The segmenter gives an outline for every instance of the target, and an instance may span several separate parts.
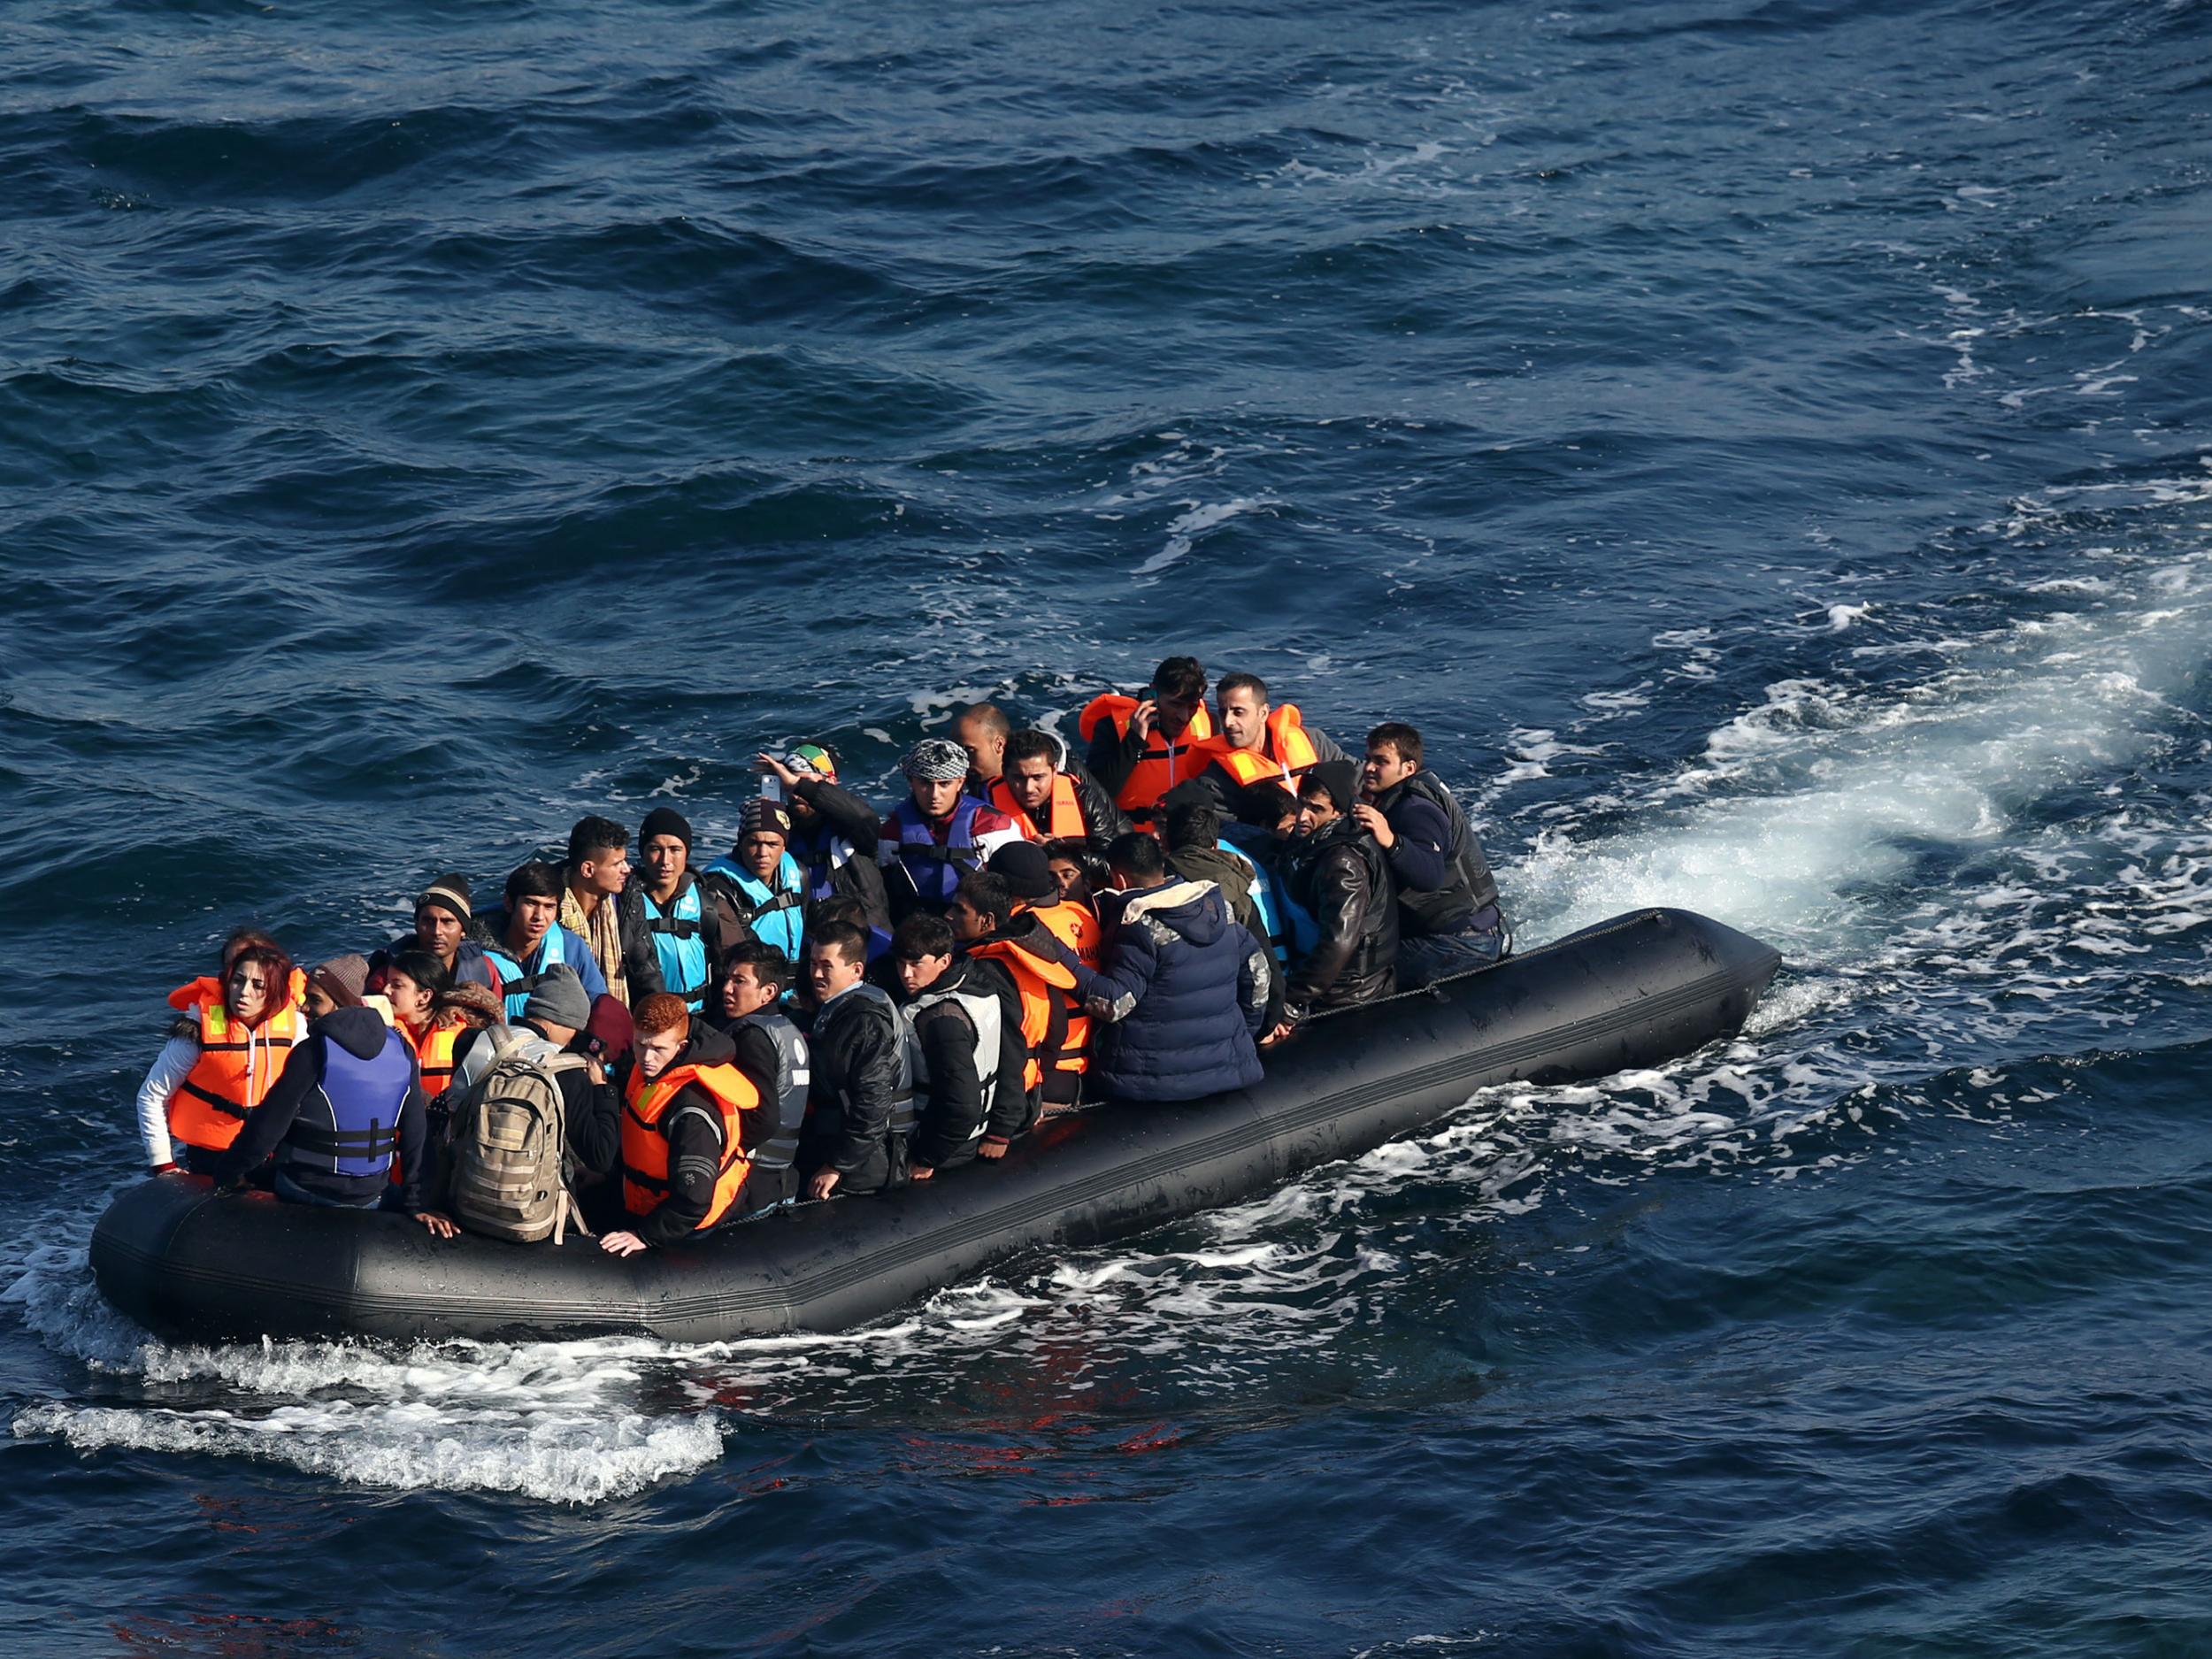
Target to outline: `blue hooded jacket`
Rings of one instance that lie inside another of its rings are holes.
[[[1263,1076],[1255,1042],[1267,1002],[1273,963],[1271,950],[1231,918],[1225,900],[1213,882],[1184,880],[1131,893],[1106,943],[1100,973],[1077,967],[1078,987],[1100,1019],[1094,1028],[1090,1076],[1099,1090],[1115,1098],[1175,1102],[1252,1086]]]

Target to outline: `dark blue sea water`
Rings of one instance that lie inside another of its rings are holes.
[[[2212,10],[2155,0],[1174,4],[56,4],[0,9],[0,614],[1,1260],[0,1631],[11,1653],[2188,1655],[2212,1652]],[[734,1344],[200,1349],[159,1344],[100,1305],[83,1260],[93,1217],[137,1163],[130,1095],[165,1027],[163,996],[249,918],[311,960],[385,937],[427,874],[457,865],[487,885],[582,812],[677,802],[710,838],[730,832],[762,744],[826,734],[888,796],[897,748],[984,694],[1048,722],[1179,649],[1263,673],[1340,738],[1409,717],[1472,800],[1526,941],[1649,900],[1691,904],[1779,943],[1793,968],[1740,1041],[1598,1087],[1488,1092],[1439,1131],[1134,1244],[1015,1265],[848,1337]]]

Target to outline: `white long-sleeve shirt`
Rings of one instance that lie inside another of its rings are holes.
[[[137,1118],[150,1167],[172,1162],[173,1149],[167,1125],[168,1102],[198,1061],[201,1052],[196,1037],[183,1035],[172,1036],[158,1053],[137,1094]]]

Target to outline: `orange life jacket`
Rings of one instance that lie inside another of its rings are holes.
[[[403,1025],[398,1027],[410,1042],[418,1057],[422,1091],[426,1101],[437,1098],[450,1086],[455,1071],[454,1049],[465,1027],[433,1026],[418,1038]]]
[[[307,1035],[307,1021],[297,1003],[288,1000],[250,1028],[232,1019],[220,996],[189,1005],[198,1023],[199,1057],[166,1103],[171,1138],[204,1150],[224,1151],[234,1143],[250,1111],[261,1102],[280,1076],[293,1048]],[[217,984],[211,976],[196,984]]]
[[[1056,772],[1047,808],[1047,819],[1041,829],[1014,796],[1004,776],[992,780],[988,790],[990,803],[1009,817],[1027,839],[1039,841],[1054,839],[1085,840],[1088,832],[1072,782],[1067,773]]]
[[[1103,927],[1094,911],[1082,905],[1065,900],[1043,906],[1027,905],[1022,907],[1035,917],[1079,958],[1085,966],[1095,972],[1099,969]]]
[[[1206,709],[1200,706],[1180,736],[1170,741],[1155,726],[1143,753],[1117,793],[1116,804],[1139,820],[1149,820],[1161,798],[1177,784],[1198,774],[1207,763],[1195,753],[1203,741],[1212,737],[1214,729]],[[1078,732],[1083,742],[1091,742],[1101,722],[1109,721],[1125,737],[1138,700],[1124,695],[1108,693],[1094,698],[1079,717]]]
[[[1020,997],[1022,1033],[1030,1056],[1025,1071],[1025,1087],[1037,1088],[1048,1071],[1077,1073],[1087,1071],[1091,1019],[1075,989],[1073,972],[1057,960],[1037,956],[1014,940],[1000,939],[970,948],[969,956],[1000,960],[1010,972]],[[1064,903],[1048,910],[1081,910]],[[1044,918],[1045,912],[1025,912]]]
[[[669,1143],[659,1125],[668,1104],[683,1087],[695,1082],[713,1100],[722,1117],[725,1146],[710,1205],[698,1229],[703,1231],[723,1219],[745,1183],[751,1162],[741,1141],[741,1114],[761,1104],[756,1086],[733,1064],[672,1065],[649,1082],[634,1064],[626,1088],[626,1108],[622,1117],[620,1148],[625,1208],[631,1216],[642,1218],[663,1204],[669,1192]]]
[[[1225,735],[1210,737],[1198,746],[1198,768],[1218,762],[1245,788],[1261,781],[1280,781],[1295,795],[1301,777],[1319,760],[1318,754],[1303,728],[1297,705],[1286,703],[1274,707],[1266,719],[1266,734],[1260,749],[1237,749]]]

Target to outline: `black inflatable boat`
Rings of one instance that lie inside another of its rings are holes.
[[[726,1230],[696,1244],[616,1258],[587,1240],[525,1247],[471,1236],[442,1242],[404,1217],[283,1205],[263,1194],[216,1197],[203,1179],[159,1176],[119,1196],[96,1228],[90,1255],[100,1289],[114,1305],[160,1334],[194,1340],[353,1336],[396,1340],[643,1333],[686,1343],[853,1326],[1018,1253],[1096,1244],[1237,1201],[1325,1162],[1349,1157],[1444,1118],[1486,1084],[1577,1081],[1668,1061],[1739,1030],[1780,964],[1775,950],[1723,925],[1683,910],[1634,912],[1490,969],[1310,1025],[1253,1089],[1171,1108],[1110,1106],[1049,1121],[998,1164],[977,1164],[895,1194],[808,1205]]]

